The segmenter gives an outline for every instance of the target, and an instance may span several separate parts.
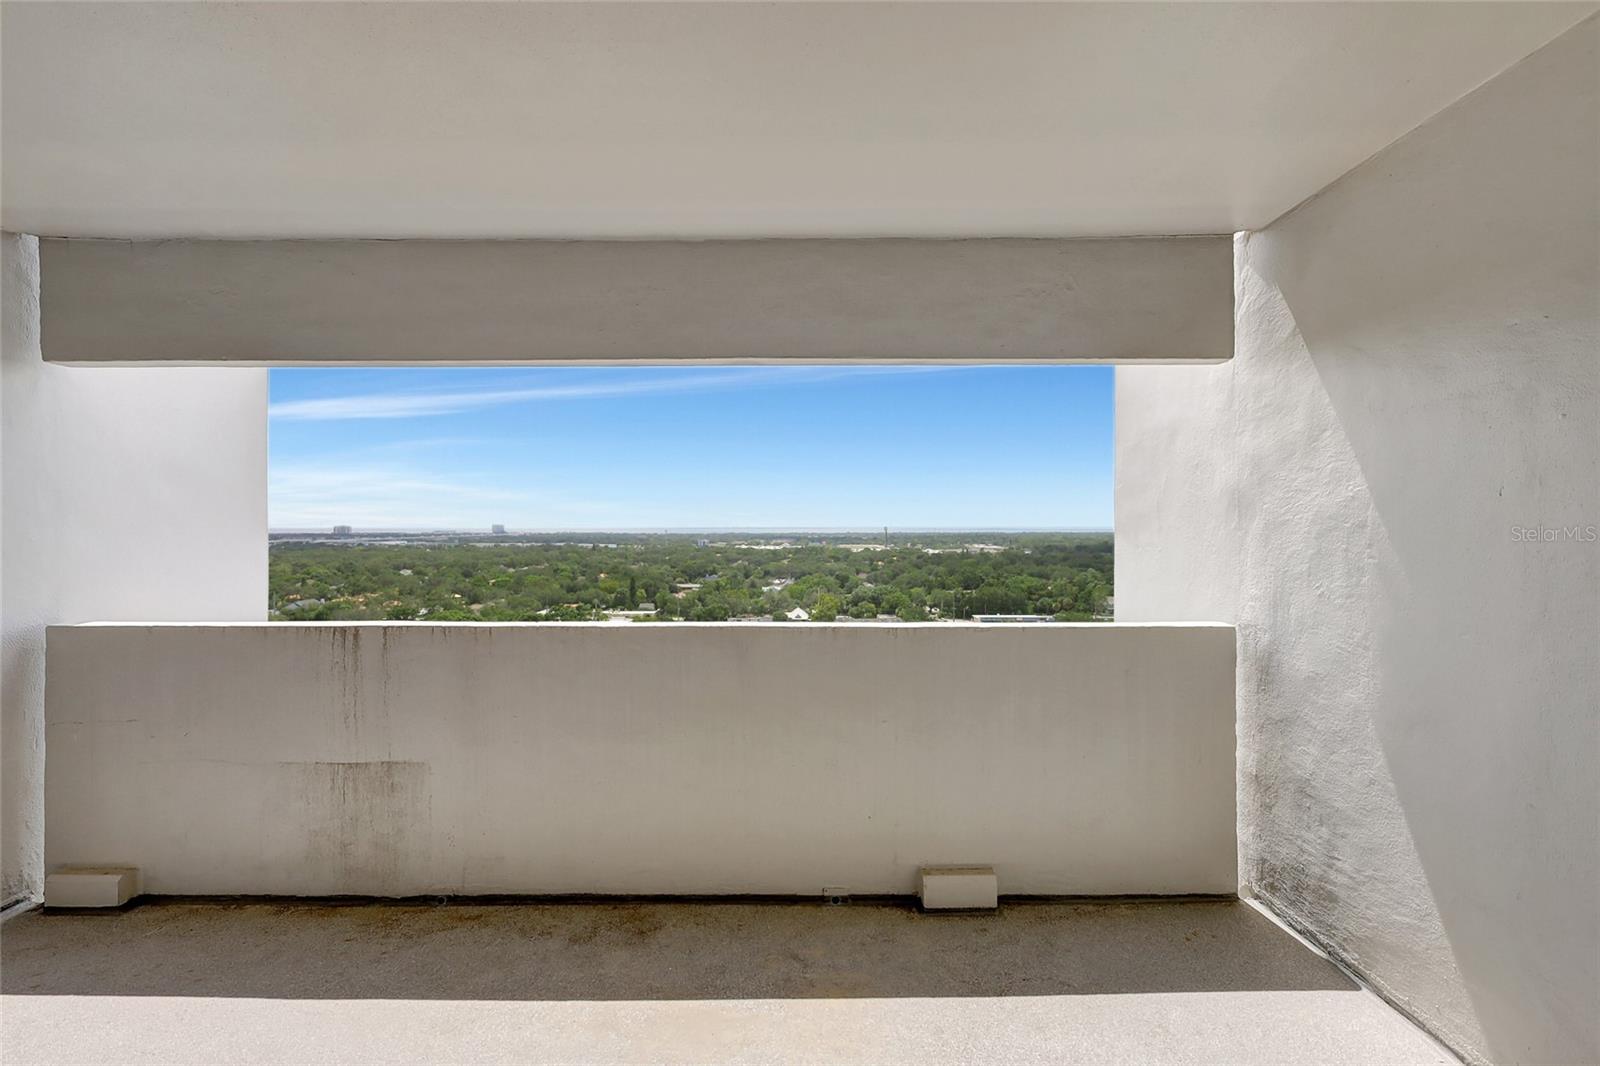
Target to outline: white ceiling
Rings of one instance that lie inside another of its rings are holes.
[[[5,3],[3,17],[3,182],[0,221],[9,230],[61,235],[323,237],[356,236],[674,237],[776,235],[1075,235],[1225,232],[1262,225],[1592,12],[1596,4],[1226,4],[260,3]]]

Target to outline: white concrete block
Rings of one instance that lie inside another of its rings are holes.
[[[921,868],[920,897],[924,910],[960,910],[995,909],[998,904],[998,880],[991,866],[940,866]]]
[[[69,908],[105,908],[122,906],[140,892],[139,870],[135,867],[62,867],[47,875],[45,883],[45,906]]]

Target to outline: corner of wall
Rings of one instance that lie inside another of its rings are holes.
[[[37,240],[9,233],[0,238],[3,322],[0,344],[0,713],[3,773],[0,777],[0,878],[4,900],[37,896],[43,883],[45,629],[48,624],[94,620],[260,620],[266,613],[266,439],[267,371],[255,368],[93,369],[46,364],[40,352],[40,297],[48,299],[49,276],[41,273]]]
[[[1117,590],[1119,617],[1153,618],[1202,609],[1231,610],[1238,627],[1239,850],[1244,888],[1270,903],[1470,1061],[1600,1061],[1600,835],[1600,719],[1595,633],[1600,631],[1600,557],[1592,540],[1600,459],[1600,19],[1590,19],[1432,119],[1277,222],[1236,242],[1236,359],[1224,368],[1119,368],[1117,396]]]
[[[39,355],[39,287],[37,239],[29,235],[0,232],[0,906],[37,898],[42,887],[42,773],[43,755],[42,676],[30,663],[31,629],[18,619],[18,606],[9,594],[13,583],[6,578],[22,545],[11,527],[24,513],[10,471],[23,456],[11,438],[10,404],[21,402],[30,389],[25,370]]]

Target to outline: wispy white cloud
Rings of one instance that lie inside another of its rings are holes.
[[[815,383],[846,377],[902,373],[922,373],[961,369],[957,367],[921,366],[887,367],[774,367],[748,368],[712,374],[683,370],[667,376],[594,381],[548,386],[370,393],[283,401],[269,405],[269,418],[282,422],[412,418],[445,415],[514,404],[672,393],[692,393]]]
[[[441,437],[417,437],[386,441],[358,446],[342,453],[342,458],[353,461],[374,457],[383,458],[404,457],[416,454],[430,455],[446,449],[457,450],[469,450],[496,444],[494,438],[470,436],[445,436]]]
[[[269,476],[269,525],[275,529],[325,528],[340,523],[369,529],[458,528],[524,521],[523,516],[557,513],[574,518],[605,510],[591,502],[523,488],[489,484],[480,479],[442,476],[434,472],[382,464],[353,464],[334,462],[274,463]]]

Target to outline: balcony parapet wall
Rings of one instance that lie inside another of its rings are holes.
[[[819,894],[825,885],[857,893],[912,893],[920,864],[992,863],[1004,894],[1230,894],[1236,887],[1233,628],[1221,625],[1048,625],[991,629],[950,625],[266,624],[96,624],[50,628],[47,655],[46,865],[114,862],[140,866],[146,891],[161,894]]]

